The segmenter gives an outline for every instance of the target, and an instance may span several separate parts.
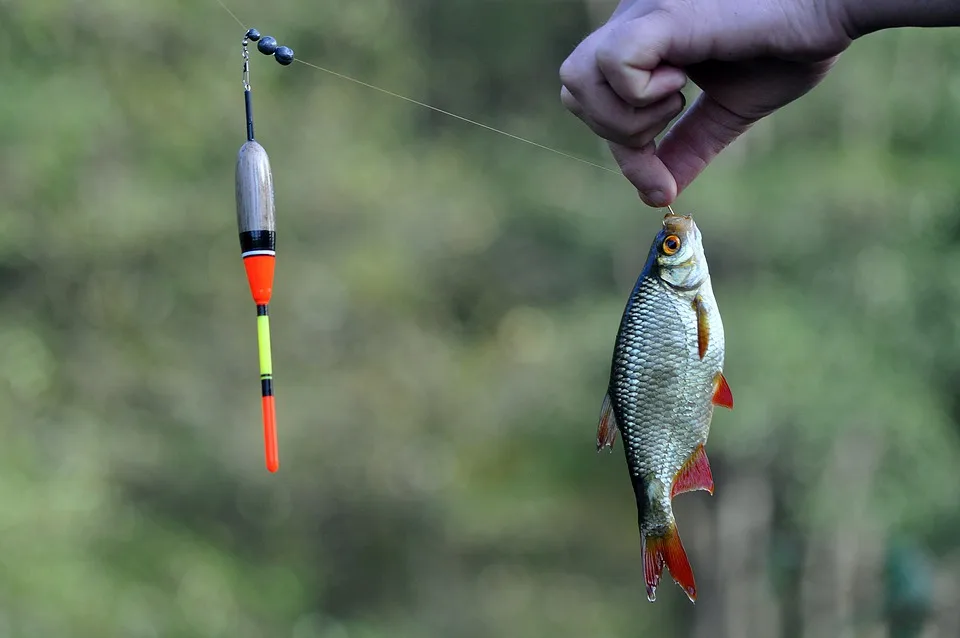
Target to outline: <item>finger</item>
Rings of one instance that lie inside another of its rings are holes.
[[[704,93],[695,102],[668,132],[661,141],[656,154],[674,178],[678,193],[688,186],[720,152],[747,130],[757,120],[737,115],[721,105]]]
[[[598,112],[588,108],[565,87],[561,92],[561,100],[566,108],[582,120],[598,135],[610,141],[629,147],[638,148],[647,144],[667,126],[685,107],[685,97],[680,93],[675,93],[644,109],[629,108],[616,111],[616,115],[611,115],[609,110]]]
[[[640,69],[622,61],[615,62],[608,60],[601,63],[598,58],[598,64],[604,76],[615,93],[625,102],[635,107],[645,107],[679,91],[686,85],[687,77],[683,71],[673,67],[662,65],[652,70]]]
[[[681,92],[677,92],[664,99],[642,110],[646,115],[648,121],[647,128],[643,131],[643,135],[647,135],[653,130],[653,136],[646,140],[648,142],[665,130],[671,121],[681,114],[686,106],[686,98]]]
[[[578,117],[581,117],[583,110],[582,106],[573,95],[566,85],[561,86],[561,102],[565,108]]]
[[[614,28],[599,42],[596,52],[596,64],[605,79],[620,98],[632,106],[643,107],[658,101],[670,94],[680,90],[688,82],[685,73],[678,68],[663,63],[663,58],[669,46],[672,30],[669,19],[662,13],[653,13],[637,19],[625,21]]]
[[[624,144],[630,144],[630,137],[642,130],[649,123],[637,122],[637,112],[635,108],[622,101],[613,91],[595,69],[587,82],[569,83],[565,85],[577,105],[571,110],[597,134],[608,140]]]
[[[641,198],[647,205],[655,207],[663,207],[673,202],[677,194],[677,186],[673,176],[656,153],[656,145],[653,141],[639,149],[627,147],[613,143],[609,144],[611,151],[625,177],[636,187]]]
[[[631,135],[624,146],[637,149],[644,147],[656,139],[683,110],[686,104],[685,97],[680,93],[676,93],[638,112],[637,127],[644,127],[637,133]]]

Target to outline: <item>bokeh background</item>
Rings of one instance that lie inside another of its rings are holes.
[[[718,489],[677,499],[677,519],[698,580],[699,602],[693,607],[667,576],[653,605],[645,600],[635,507],[619,441],[613,454],[595,453],[594,434],[620,312],[663,214],[642,206],[624,179],[297,64],[285,69],[254,52],[252,73],[258,138],[270,153],[277,192],[279,254],[272,316],[282,470],[270,476],[263,467],[254,312],[240,260],[234,213],[234,161],[244,135],[239,43],[244,30],[213,0],[0,1],[0,295],[0,636],[318,638],[453,636],[930,637],[960,634],[960,32],[915,30],[877,34],[853,46],[821,88],[755,128],[721,157],[678,202],[701,226],[728,337],[727,370],[737,409],[716,414],[708,448]],[[602,143],[560,106],[557,70],[569,51],[613,10],[613,1],[548,0],[229,1],[241,20],[293,47],[303,59],[612,167]]]

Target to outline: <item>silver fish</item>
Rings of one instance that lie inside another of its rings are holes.
[[[715,404],[733,409],[733,396],[722,373],[725,345],[723,327],[712,287],[699,229],[691,217],[670,213],[666,215],[624,310],[614,348],[608,389],[602,405],[597,434],[597,451],[614,444],[618,429],[621,433],[628,468],[636,499],[643,554],[647,599],[654,602],[664,564],[692,602],[696,600],[696,582],[677,530],[672,505],[674,495],[701,489],[713,494],[714,484],[705,448]]]

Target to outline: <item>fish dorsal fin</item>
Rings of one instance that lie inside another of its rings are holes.
[[[709,345],[710,329],[707,305],[699,294],[695,297],[693,304],[697,318],[697,328],[698,350],[699,357],[702,361],[706,353]]]
[[[605,396],[602,404],[597,433],[597,439],[596,443],[598,452],[602,450],[605,446],[610,448],[611,453],[615,441],[618,429],[609,392]]]
[[[712,403],[729,409],[733,409],[734,402],[732,392],[722,372],[718,372],[715,377],[714,390],[712,398]]]
[[[671,492],[671,498],[682,493],[699,490],[708,491],[712,496],[714,489],[714,483],[710,466],[702,443],[694,451],[676,475]]]

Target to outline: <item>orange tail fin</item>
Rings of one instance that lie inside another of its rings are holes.
[[[693,573],[675,525],[674,524],[664,536],[644,536],[644,572],[648,601],[655,601],[657,588],[665,565],[676,583],[684,590],[691,602],[696,602],[696,587]]]

